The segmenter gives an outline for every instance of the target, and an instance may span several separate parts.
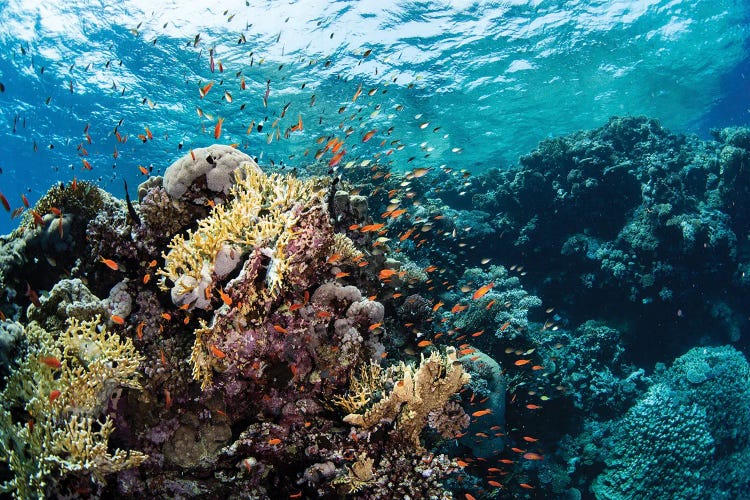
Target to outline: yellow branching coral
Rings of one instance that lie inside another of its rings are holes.
[[[359,427],[368,428],[373,427],[383,420],[396,421],[395,432],[397,436],[410,443],[418,450],[422,449],[419,436],[426,423],[429,412],[433,410],[443,408],[450,398],[462,388],[470,379],[469,375],[465,372],[461,363],[457,361],[455,348],[447,348],[445,357],[435,352],[428,358],[422,357],[420,365],[417,369],[402,362],[398,368],[402,375],[401,380],[397,381],[389,394],[376,403],[363,414],[351,413],[344,418],[345,422]]]
[[[338,395],[333,396],[332,401],[336,406],[348,413],[355,413],[369,403],[376,392],[382,389],[384,381],[381,375],[383,371],[381,366],[374,362],[360,366],[359,375],[351,378],[349,391],[344,396]]]
[[[340,254],[343,261],[349,260],[352,261],[358,261],[363,257],[363,253],[354,246],[354,244],[350,238],[344,234],[340,233],[334,233],[334,242],[332,250],[332,254]]]
[[[0,491],[12,492],[17,498],[43,497],[46,490],[65,474],[73,472],[89,474],[95,479],[101,479],[105,474],[138,465],[147,458],[139,452],[108,451],[108,439],[115,427],[109,417],[98,420],[114,391],[119,387],[141,388],[137,378],[137,368],[142,359],[129,338],[125,340],[99,326],[99,316],[91,321],[68,320],[68,329],[56,336],[33,322],[24,329],[28,343],[27,354],[9,378],[0,396],[0,461],[6,462],[14,478],[0,485]]]
[[[189,303],[194,303],[202,298],[193,290],[204,290],[212,284],[212,274],[216,272],[215,266],[218,254],[226,247],[238,248],[242,253],[253,248],[268,248],[273,259],[279,259],[283,252],[283,248],[297,219],[296,208],[305,207],[323,201],[324,191],[317,188],[314,180],[301,181],[290,175],[266,174],[256,168],[240,167],[235,174],[237,182],[232,189],[233,200],[226,205],[217,205],[209,216],[199,221],[197,230],[188,232],[187,239],[181,235],[175,236],[169,245],[170,253],[164,254],[165,266],[158,273],[174,283],[173,298],[186,295]],[[278,293],[278,287],[283,281],[286,268],[282,260],[274,261],[267,277],[267,286],[272,293]],[[162,289],[168,289],[164,279],[161,283]]]
[[[190,360],[193,367],[192,373],[195,380],[200,380],[202,384],[201,386],[203,390],[209,387],[213,378],[213,368],[216,362],[214,356],[213,360],[208,353],[208,348],[206,344],[206,337],[210,337],[212,330],[203,319],[199,320],[201,327],[195,330],[196,337],[191,354]]]
[[[374,471],[374,459],[368,457],[362,453],[351,467],[347,467],[349,473],[333,480],[332,483],[343,485],[345,490],[344,494],[355,494],[373,483],[375,478]]]

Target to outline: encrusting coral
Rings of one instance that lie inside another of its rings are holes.
[[[0,491],[11,492],[18,498],[41,496],[68,474],[75,473],[101,482],[106,474],[140,465],[147,457],[138,451],[108,450],[108,440],[115,427],[109,417],[99,420],[116,389],[124,387],[140,389],[136,371],[142,359],[130,339],[123,340],[116,334],[99,327],[99,317],[91,321],[68,320],[68,328],[58,335],[48,332],[32,321],[24,330],[28,344],[25,356],[13,372],[0,396],[0,461],[6,462],[14,477],[0,485]]]
[[[421,450],[420,433],[427,423],[429,412],[444,408],[450,398],[469,382],[470,378],[456,358],[455,348],[447,348],[444,356],[434,351],[427,359],[423,356],[419,367],[415,368],[402,362],[396,369],[401,372],[401,379],[396,382],[390,393],[371,407],[363,414],[351,413],[343,418],[345,422],[359,427],[370,428],[384,421],[395,421],[395,431],[396,436],[413,445],[417,450]]]

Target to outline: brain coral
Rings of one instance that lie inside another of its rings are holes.
[[[172,198],[181,198],[195,181],[204,175],[207,189],[216,193],[228,194],[233,182],[232,174],[243,162],[259,170],[258,166],[251,157],[230,146],[214,144],[206,148],[195,148],[191,153],[179,159],[166,169],[163,181],[164,188]]]

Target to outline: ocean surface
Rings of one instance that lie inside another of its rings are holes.
[[[596,0],[420,1],[390,0],[64,1],[0,0],[0,202],[0,312],[0,490],[17,498],[389,498],[750,499],[750,123],[750,2],[743,0]],[[247,167],[231,193],[229,170],[252,158],[263,172]]]
[[[395,149],[389,160],[395,169],[447,166],[474,172],[511,166],[544,138],[599,126],[613,115],[648,115],[676,132],[707,136],[710,127],[747,124],[750,101],[747,48],[748,5],[741,1],[568,1],[438,2],[374,1],[224,2],[216,8],[209,2],[29,2],[10,0],[1,2],[0,62],[2,141],[0,189],[16,208],[22,192],[35,201],[55,180],[92,179],[121,196],[122,178],[138,184],[140,164],[160,174],[183,151],[212,144],[215,121],[224,117],[221,142],[234,144],[264,162],[303,168],[319,137],[352,127],[356,137],[376,128],[375,140],[349,145],[346,160],[365,159]],[[284,138],[284,132],[301,117],[305,129]],[[198,89],[213,81],[215,87],[202,99]],[[154,140],[137,140],[148,126]],[[0,229],[7,231],[14,223],[2,219]],[[115,129],[129,140],[118,144]],[[82,158],[91,164],[91,171],[83,169]]]

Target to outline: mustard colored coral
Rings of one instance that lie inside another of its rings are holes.
[[[100,418],[115,391],[123,387],[138,389],[137,369],[142,359],[130,339],[123,340],[116,334],[106,330],[97,318],[91,321],[79,321],[70,317],[67,329],[58,335],[45,331],[35,321],[23,329],[28,345],[26,355],[9,378],[0,396],[0,460],[7,462],[14,477],[0,485],[0,490],[11,493],[18,498],[40,497],[62,477],[70,473],[87,474],[100,482],[106,474],[141,464],[147,457],[137,451],[108,450],[108,438],[114,430],[114,424],[108,416]]]
[[[210,309],[210,302],[206,299],[217,275],[227,274],[224,269],[217,273],[217,262],[224,261],[222,255],[232,249],[242,254],[254,248],[264,248],[273,261],[265,278],[268,289],[277,294],[287,269],[281,257],[292,227],[296,223],[298,209],[323,200],[324,192],[317,189],[314,180],[302,181],[290,175],[266,174],[256,168],[241,166],[235,173],[236,183],[231,192],[232,201],[225,205],[217,205],[209,216],[199,221],[196,229],[185,236],[177,234],[169,244],[169,252],[164,254],[165,266],[159,272],[164,278],[161,283],[162,289],[169,290],[166,279],[172,282],[172,299],[178,305],[188,304],[205,309]]]
[[[443,408],[452,396],[458,392],[471,378],[465,371],[461,363],[457,361],[455,349],[448,347],[444,356],[434,351],[427,359],[423,355],[419,367],[415,368],[403,363],[389,371],[393,374],[400,372],[400,380],[396,381],[391,392],[363,413],[351,413],[343,418],[345,422],[359,427],[370,428],[385,420],[397,422],[394,431],[396,436],[413,445],[417,450],[421,450],[420,433],[427,423],[427,416],[431,411]]]

